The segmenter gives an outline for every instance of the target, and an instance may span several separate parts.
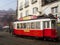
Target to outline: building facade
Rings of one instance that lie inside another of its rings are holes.
[[[57,21],[60,22],[60,1],[58,0],[43,0],[42,5],[42,12],[46,14],[52,13],[56,18],[57,16]]]
[[[58,21],[60,21],[60,1],[58,0],[17,0],[18,4],[17,3],[18,13],[17,17],[19,20],[22,16],[23,17],[30,15],[35,15],[37,16],[42,15],[38,13],[41,12],[43,13],[41,14],[47,14],[48,15],[50,13],[54,14],[53,15],[58,17]]]

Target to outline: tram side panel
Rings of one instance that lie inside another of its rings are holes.
[[[21,29],[14,29],[14,32],[12,32],[16,35],[21,35],[30,36],[39,37],[43,37],[43,30],[31,29],[30,30],[26,29],[27,30]]]
[[[44,37],[53,38],[57,38],[58,37],[57,34],[56,23],[56,21],[54,20],[52,20],[48,22],[44,22],[44,29],[45,27],[44,32]]]
[[[57,34],[55,29],[44,29],[44,37],[53,38],[57,38],[57,35],[55,34]]]
[[[20,28],[19,27],[17,22],[13,32],[14,34],[19,35],[31,36],[38,37],[43,37],[43,30],[39,28],[43,28],[39,26],[43,26],[42,25],[40,22],[36,22],[34,23],[30,23],[30,26],[27,25],[27,28],[24,29],[23,27],[22,29]],[[30,27],[30,28],[29,29],[29,27]],[[32,28],[32,29],[31,30],[31,28]]]
[[[43,23],[40,24],[40,22],[37,23],[30,23],[30,25],[26,27],[28,27],[30,26],[30,28],[26,28],[24,29],[24,28],[21,28],[18,26],[20,24],[16,23],[16,27],[15,27],[13,32],[16,35],[34,36],[34,37],[49,37],[49,38],[56,38],[57,37],[57,33],[55,27],[54,26],[55,26],[55,21],[51,21],[51,20],[50,21],[47,19],[49,21],[43,21]],[[42,26],[42,25],[44,25]],[[32,25],[31,25],[32,24]],[[32,27],[31,26],[32,26]],[[53,27],[52,26],[53,26]],[[16,28],[17,27],[17,28]],[[34,27],[35,27],[35,28]],[[37,27],[37,28],[36,27]],[[36,28],[36,29],[35,29]],[[40,29],[41,28],[41,29]]]

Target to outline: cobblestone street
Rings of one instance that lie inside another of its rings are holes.
[[[56,42],[46,41],[34,39],[30,38],[32,39],[28,38],[25,38],[13,36],[7,32],[0,32],[0,45],[60,45],[60,42]]]

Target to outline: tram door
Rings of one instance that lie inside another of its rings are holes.
[[[53,29],[57,29],[56,24],[57,26],[56,20],[52,20],[51,23],[51,28]]]
[[[51,35],[50,32],[52,31],[49,30],[50,26],[50,21],[43,21],[43,36],[47,37],[45,36],[49,37]]]

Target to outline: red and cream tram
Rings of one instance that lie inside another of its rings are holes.
[[[18,21],[13,22],[13,34],[16,35],[21,35],[28,36],[39,37],[43,38],[44,37],[53,39],[57,38],[57,34],[56,23],[56,19],[54,18],[42,17],[40,18],[38,18],[30,20]]]

